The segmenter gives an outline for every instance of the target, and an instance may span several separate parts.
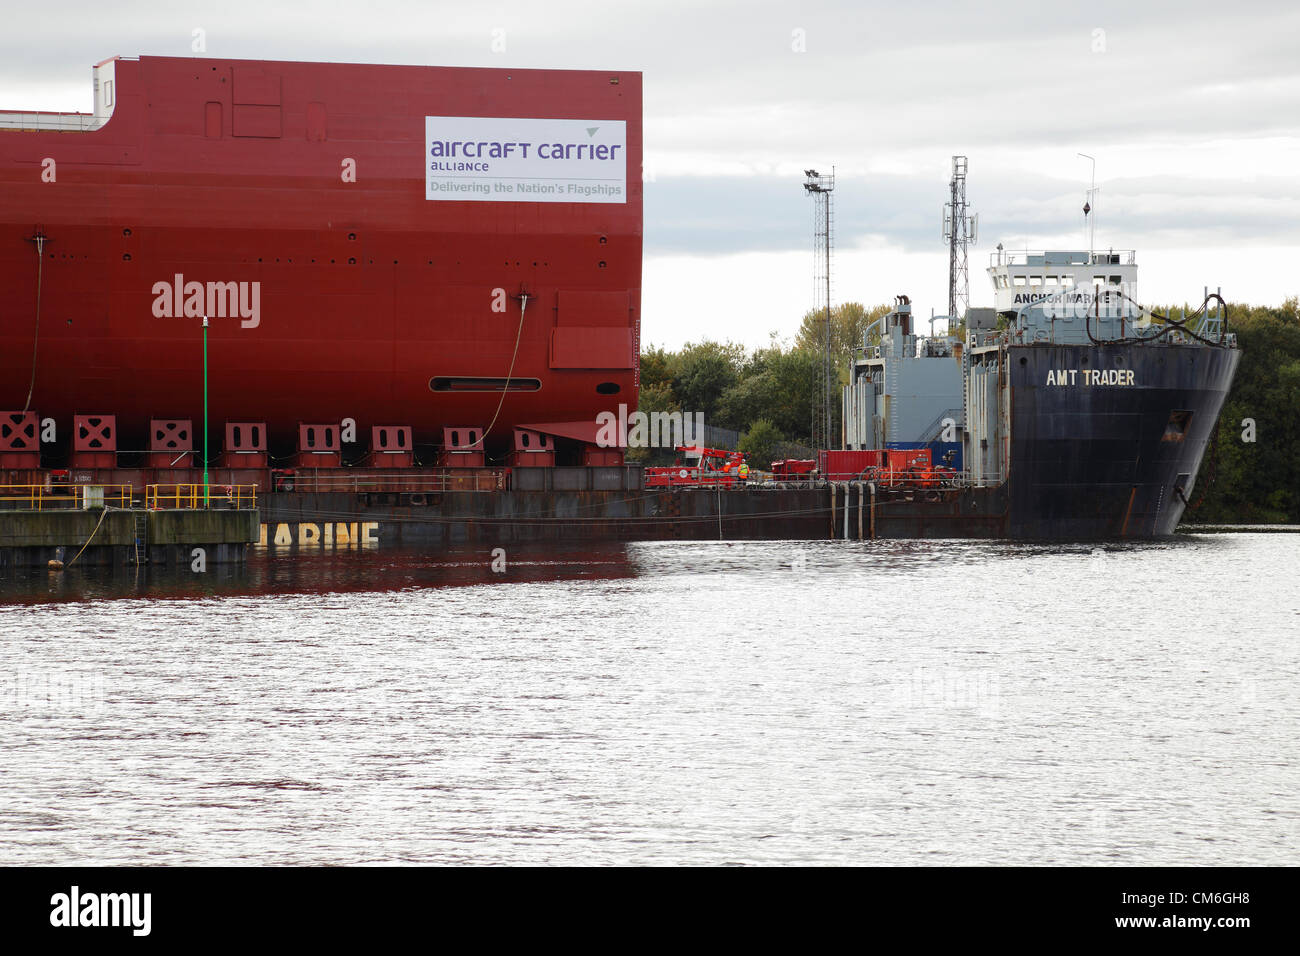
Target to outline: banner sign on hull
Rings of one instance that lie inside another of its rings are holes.
[[[627,203],[627,154],[625,121],[426,116],[425,176],[426,200],[542,202]]]

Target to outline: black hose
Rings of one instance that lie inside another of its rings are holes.
[[[35,243],[38,257],[38,278],[36,290],[36,304],[32,364],[28,395],[23,410],[24,415],[29,411],[33,395],[37,363],[37,352],[39,340],[39,333],[43,269],[43,247],[46,237],[38,231],[32,239]]]
[[[1136,306],[1141,312],[1161,320],[1165,323],[1159,331],[1152,335],[1136,335],[1107,340],[1098,339],[1092,334],[1090,326],[1091,313],[1085,313],[1085,330],[1090,341],[1095,345],[1113,345],[1154,342],[1176,329],[1209,346],[1216,347],[1226,347],[1227,322],[1227,304],[1218,293],[1209,293],[1199,308],[1193,313],[1180,321],[1145,308],[1122,291],[1116,290],[1115,294]],[[1223,319],[1218,342],[1190,330],[1186,325],[1203,314],[1212,300],[1223,310]]]

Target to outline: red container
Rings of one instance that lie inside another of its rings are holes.
[[[867,469],[879,467],[883,463],[885,452],[874,450],[832,450],[819,452],[819,470],[823,478],[833,481],[845,481],[858,480]]]
[[[772,462],[773,475],[779,480],[796,480],[805,478],[811,474],[817,464],[817,460],[809,459],[787,459]]]

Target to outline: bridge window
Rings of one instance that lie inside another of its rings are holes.
[[[1074,277],[1069,274],[1061,275],[1061,284],[1063,288],[1071,288],[1074,284]]]
[[[1043,283],[1043,279],[1042,276],[1036,275],[1029,276],[1029,285],[1034,288],[1041,287]]]
[[[1021,275],[1017,275],[1013,277],[1013,282],[1014,286],[1019,287],[1023,287],[1026,285],[1026,281],[1025,276]]]

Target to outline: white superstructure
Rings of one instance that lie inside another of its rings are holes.
[[[988,272],[994,287],[996,312],[1018,312],[1026,306],[1056,298],[1069,302],[1077,297],[1089,303],[1097,291],[1121,291],[1131,299],[1136,299],[1137,264],[1134,250],[1087,251],[1083,250],[1031,250],[1007,251],[1000,245],[991,255]]]

